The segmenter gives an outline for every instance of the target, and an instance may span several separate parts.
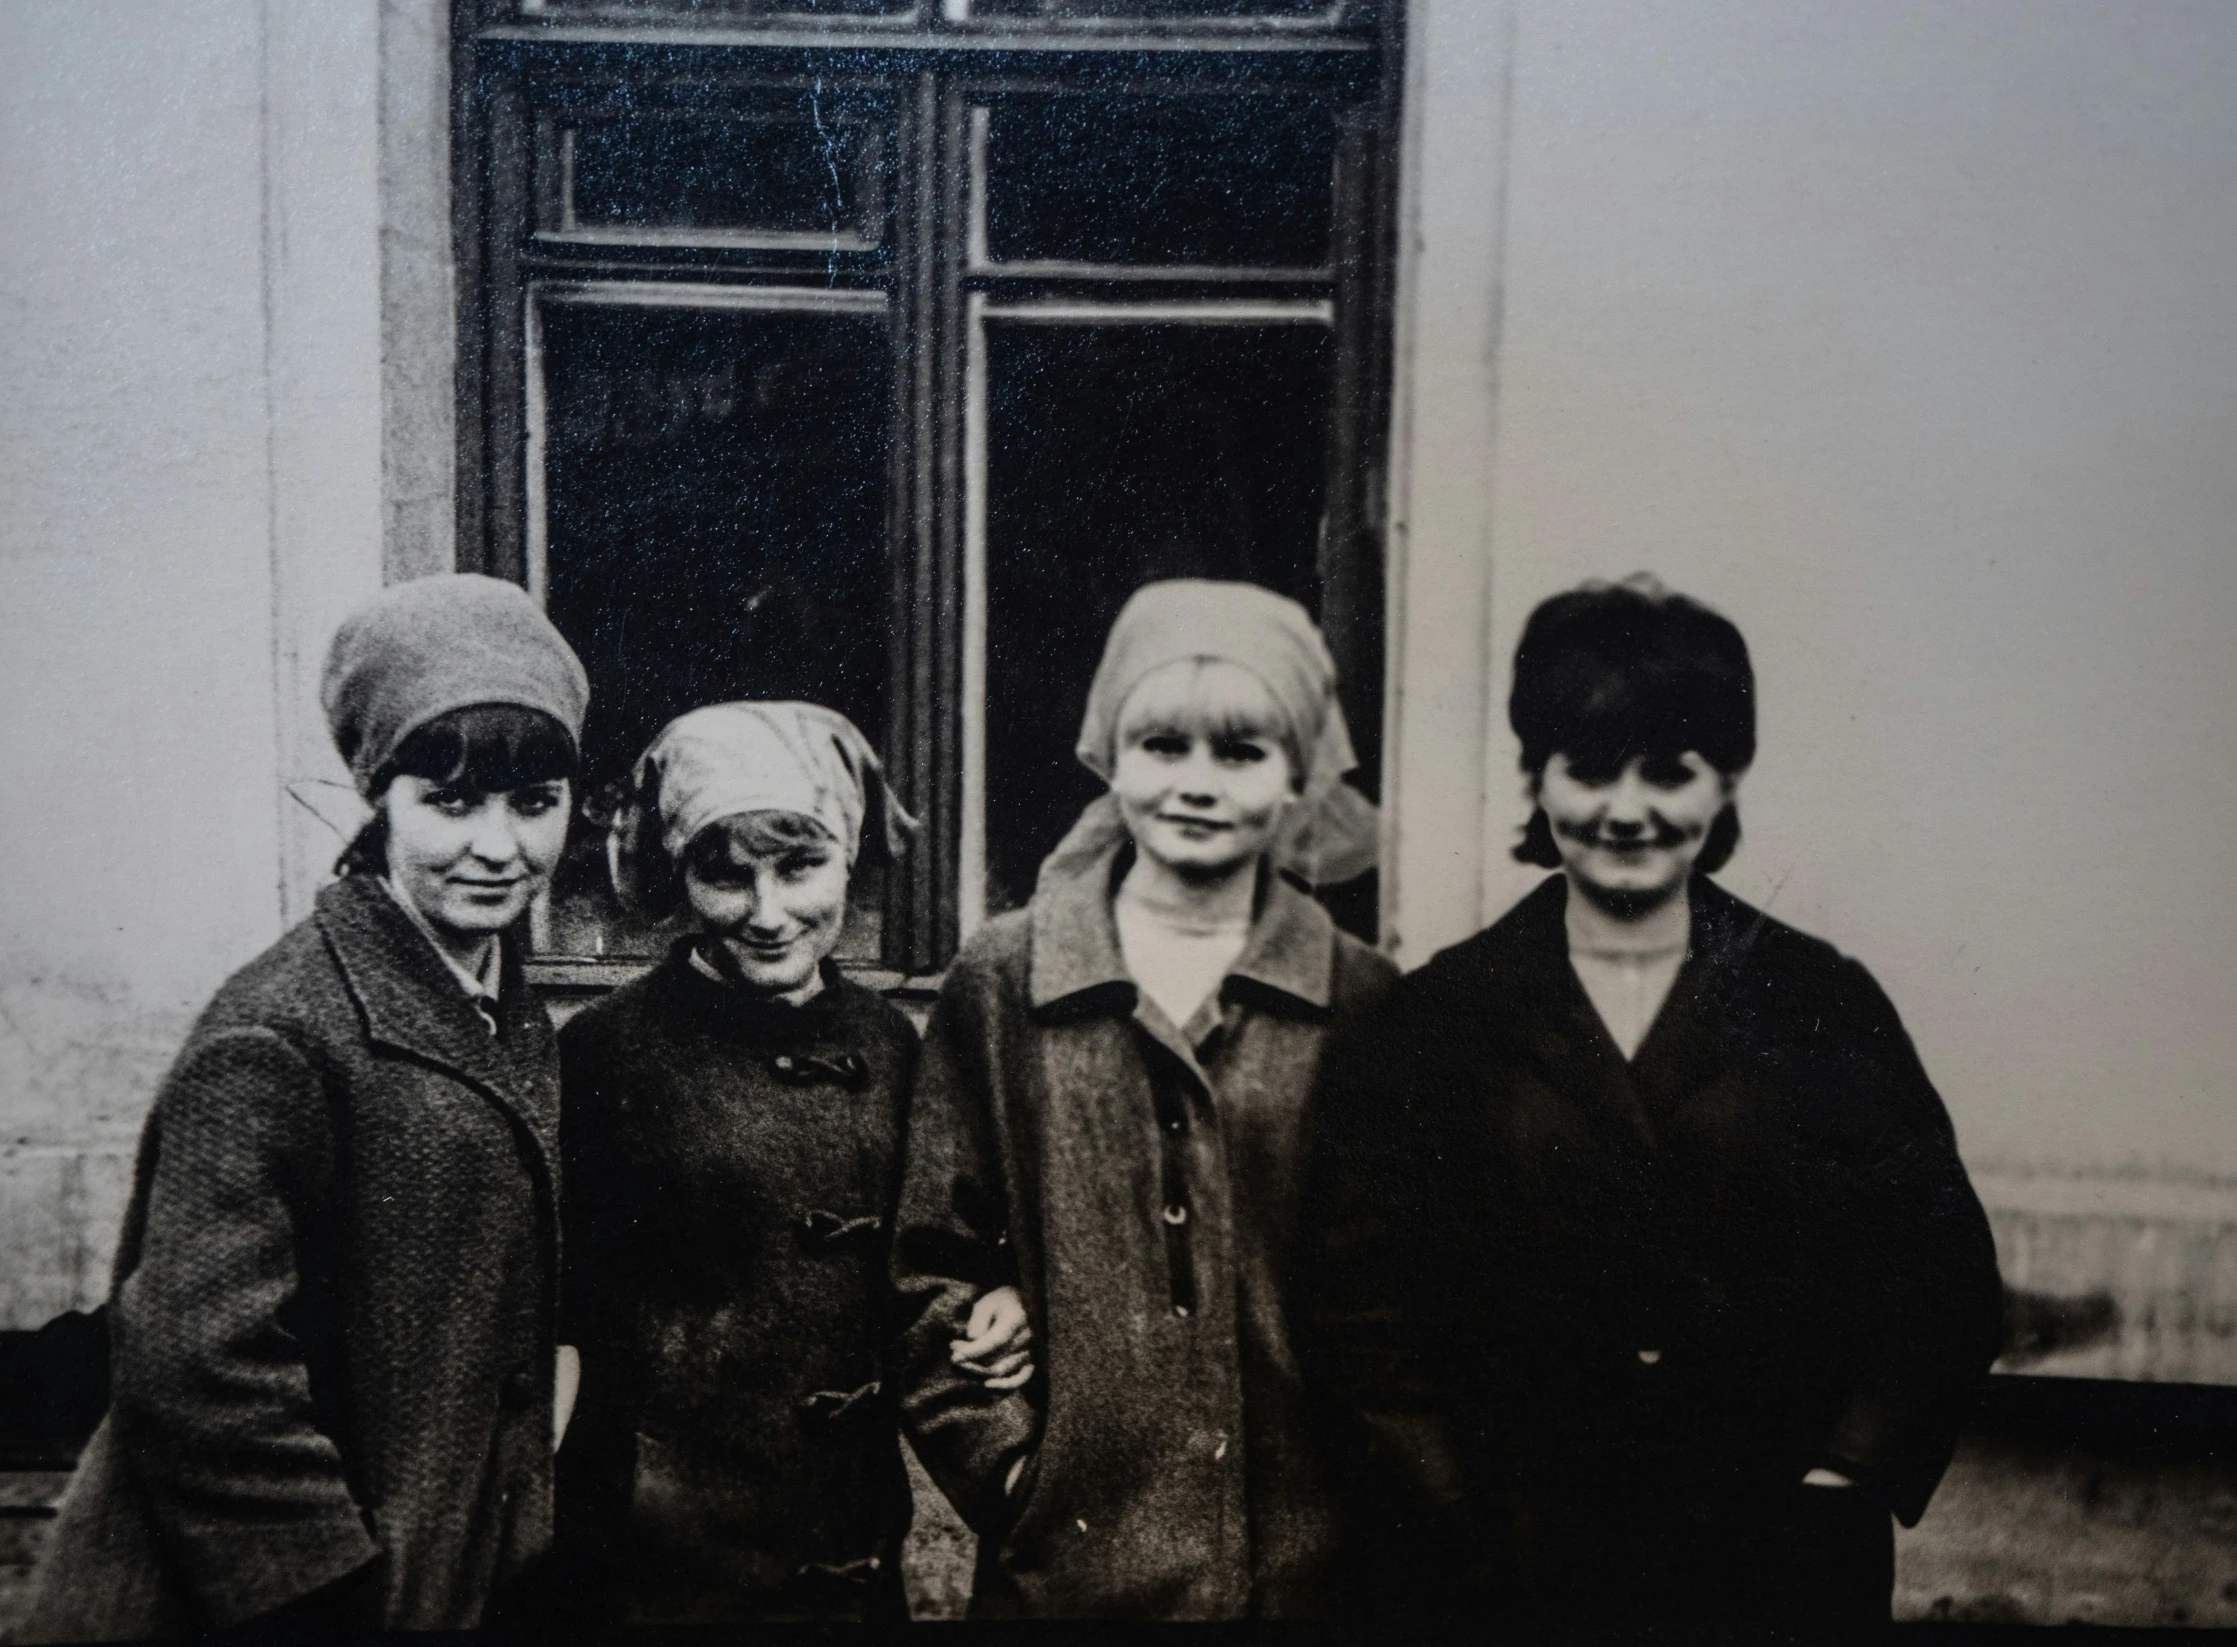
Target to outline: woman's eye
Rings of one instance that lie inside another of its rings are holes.
[[[1588,788],[1603,788],[1613,785],[1620,776],[1621,768],[1613,763],[1587,762],[1570,762],[1566,768],[1566,776],[1571,781]]]
[[[531,817],[544,816],[559,806],[560,798],[556,790],[542,789],[516,791],[512,798],[513,809],[522,815]]]
[[[1267,748],[1256,741],[1241,739],[1221,739],[1214,745],[1214,752],[1217,758],[1223,762],[1233,764],[1249,764],[1262,761],[1267,758]]]
[[[423,798],[424,803],[446,817],[461,818],[471,813],[479,805],[480,797],[454,790],[435,790],[427,793]]]
[[[1140,747],[1150,753],[1166,759],[1180,759],[1187,755],[1190,741],[1177,734],[1155,733],[1140,739]]]
[[[1675,757],[1657,757],[1642,761],[1641,775],[1648,784],[1666,790],[1682,789],[1694,779],[1694,771],[1683,760]]]
[[[802,852],[787,855],[779,861],[778,870],[781,877],[788,881],[798,881],[812,874],[828,861],[822,854]]]

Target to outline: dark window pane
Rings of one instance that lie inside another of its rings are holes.
[[[578,17],[588,16],[701,18],[712,21],[734,18],[819,15],[846,16],[907,17],[919,11],[918,0],[524,0],[523,11],[531,15]]]
[[[1057,260],[1100,263],[1320,267],[1329,260],[1336,125],[1330,102],[1309,96],[1252,95],[1223,97],[1016,97],[991,105],[987,115],[985,198],[987,253],[995,261]]]
[[[713,312],[551,303],[543,311],[549,612],[588,665],[593,692],[584,742],[586,803],[597,814],[653,735],[684,709],[734,698],[799,698],[827,704],[851,716],[875,743],[885,733],[889,591],[884,532],[890,438],[890,338],[883,314]],[[611,903],[597,830],[581,829],[554,888],[551,948],[560,953],[647,953],[661,936],[625,922]],[[858,917],[845,953],[876,953],[874,877],[858,877]]]
[[[1137,585],[1156,578],[1192,576],[1253,580],[1317,608],[1316,553],[1321,518],[1332,340],[1317,324],[1059,326],[990,319],[988,326],[987,630],[987,863],[989,911],[1023,903],[1039,862],[1101,786],[1072,756],[1087,688],[1112,618]]]
[[[562,156],[565,229],[598,231],[715,229],[813,237],[850,245],[875,244],[879,237],[881,133],[858,116],[821,108],[758,118],[670,116],[586,120],[565,132]]]
[[[1184,19],[1327,18],[1336,22],[1347,8],[1337,0],[973,0],[972,11],[974,16],[1038,16],[1055,18],[1175,20]]]

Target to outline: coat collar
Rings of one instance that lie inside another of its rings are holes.
[[[550,1036],[549,1021],[528,988],[515,943],[505,944],[496,1009],[503,1035],[494,1036],[434,947],[374,877],[349,875],[319,893],[315,917],[372,1040],[444,1069],[480,1089],[510,1110],[547,1146],[556,1135],[557,1101],[553,1083],[523,1077]]]
[[[797,1005],[758,997],[715,974],[696,956],[697,934],[686,934],[674,940],[659,970],[673,996],[685,1004],[700,1022],[729,1039],[770,1047],[826,1042],[851,1043],[858,1038],[852,1018],[849,983],[834,961],[827,959],[819,965],[824,987],[806,1002]]]
[[[1121,952],[1112,909],[1112,893],[1131,858],[1132,846],[1121,843],[1075,874],[1050,879],[1037,888],[1029,907],[1030,953],[1029,994],[1036,1012],[1081,997],[1131,1004],[1137,991]],[[1329,1009],[1335,945],[1334,921],[1318,903],[1279,874],[1268,874],[1244,951],[1230,970],[1229,980],[1323,1013]]]
[[[1502,923],[1511,946],[1507,963],[1493,963],[1528,992],[1533,1009],[1520,1016],[1538,1061],[1564,1086],[1593,1095],[1643,1139],[1652,1140],[1658,1120],[1709,1079],[1723,1059],[1721,1025],[1728,1019],[1731,994],[1748,966],[1765,917],[1701,876],[1691,881],[1688,955],[1646,1037],[1628,1063],[1610,1038],[1569,962],[1565,917],[1567,884],[1558,872],[1525,897]]]

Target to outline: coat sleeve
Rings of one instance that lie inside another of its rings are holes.
[[[972,1304],[986,1289],[1018,1282],[1009,1241],[1009,1202],[996,1128],[995,1058],[985,997],[998,981],[978,975],[967,954],[952,967],[931,1017],[911,1096],[891,1258],[899,1324],[895,1359],[903,1419],[920,1458],[941,1490],[976,1531],[1000,1522],[1007,1468],[1038,1438],[1038,1416],[1025,1391],[992,1391],[950,1361],[949,1346],[964,1331]]]
[[[562,1072],[561,1130],[562,1252],[557,1338],[588,1356],[606,1348],[603,1335],[614,1328],[605,1281],[621,1246],[630,1210],[623,1201],[624,1185],[616,1168],[621,1158],[613,1135],[611,1086],[606,1061],[585,1034],[582,1019],[565,1026],[558,1038]]]
[[[222,1629],[273,1612],[354,1572],[378,1554],[332,1438],[317,1427],[302,1337],[302,1243],[330,1178],[331,1144],[324,1086],[300,1051],[270,1028],[243,1028],[207,1036],[188,1048],[158,1099],[140,1162],[141,1199],[112,1306],[115,1415],[156,1522],[214,1626]]]
[[[1966,1401],[2000,1349],[2002,1320],[2001,1288],[1990,1227],[1958,1155],[1951,1121],[1892,1005],[1863,967],[1848,961],[1853,1041],[1851,1085],[1865,1096],[1853,1165],[1861,1217],[1853,1238],[1856,1295],[1862,1304],[1861,1359],[1845,1410],[1827,1440],[1826,1458],[1872,1485],[1906,1526],[1916,1524],[1951,1456]]]
[[[1411,1072],[1419,1049],[1403,1000],[1394,995],[1337,1034],[1324,1058],[1313,1098],[1312,1143],[1301,1210],[1292,1299],[1301,1369],[1348,1512],[1345,1589],[1363,1612],[1391,1603],[1417,1609],[1467,1585],[1476,1564],[1466,1550],[1466,1486],[1446,1404],[1433,1299],[1452,1250],[1436,1234],[1441,1163],[1429,1130],[1433,1095]]]

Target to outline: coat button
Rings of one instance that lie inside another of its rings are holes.
[[[1185,1205],[1175,1203],[1166,1207],[1163,1212],[1163,1220],[1167,1225],[1178,1226],[1186,1224],[1189,1215]]]
[[[1636,1352],[1637,1360],[1644,1365],[1651,1366],[1657,1365],[1663,1359],[1663,1352],[1659,1349],[1640,1348]]]
[[[500,1396],[505,1406],[515,1410],[525,1410],[534,1403],[538,1394],[537,1382],[533,1374],[525,1370],[517,1369],[504,1375],[500,1385]]]

